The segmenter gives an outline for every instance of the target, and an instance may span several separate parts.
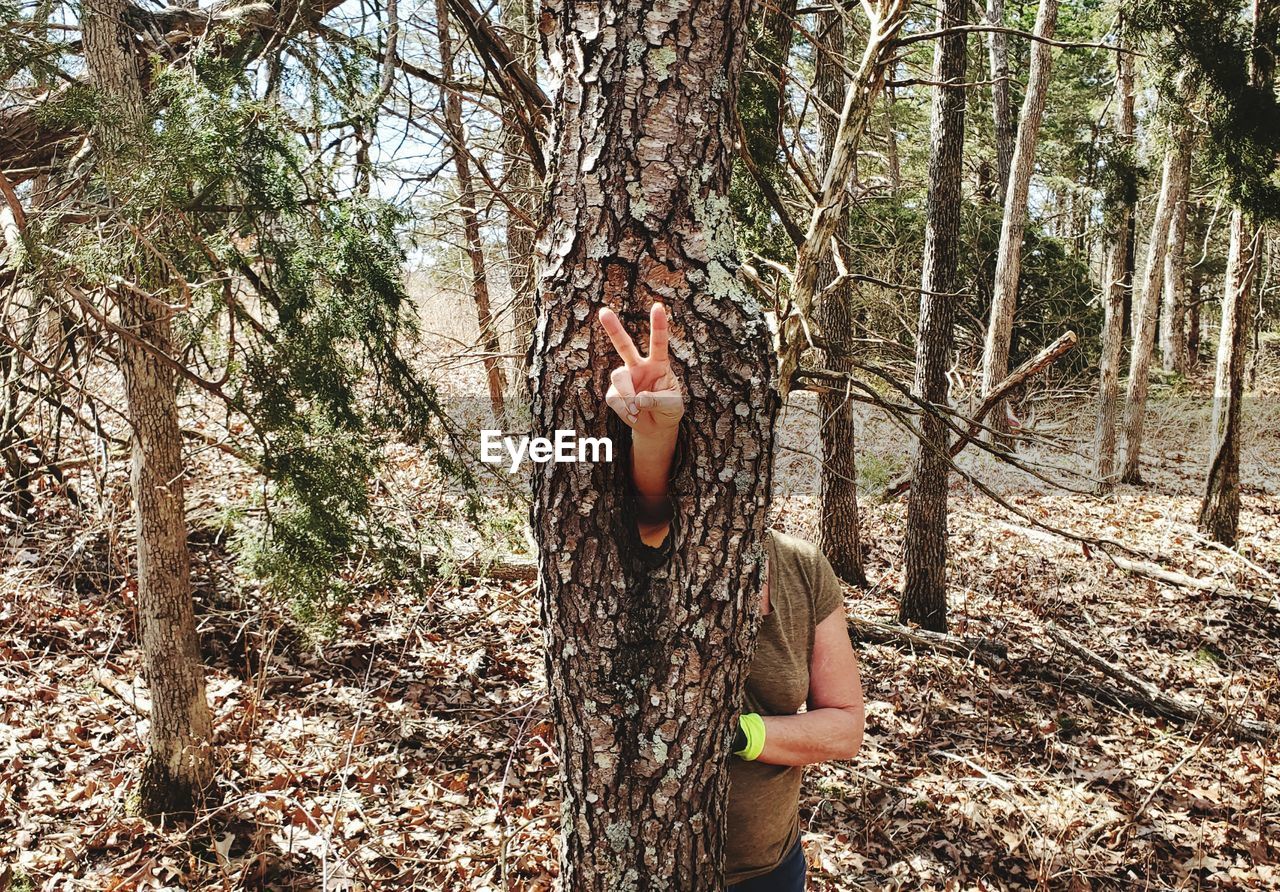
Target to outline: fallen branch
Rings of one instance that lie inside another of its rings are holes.
[[[848,623],[850,634],[856,640],[944,653],[964,659],[973,659],[985,665],[995,667],[1008,662],[1008,649],[1005,643],[996,639],[976,637],[961,637],[882,622],[850,617]]]
[[[919,650],[940,653],[979,663],[991,669],[1039,681],[1102,702],[1181,722],[1211,724],[1213,728],[1249,740],[1273,740],[1280,730],[1269,723],[1226,716],[1201,704],[1190,703],[1165,693],[1149,682],[1111,663],[1073,639],[1051,622],[1046,628],[1048,636],[1066,650],[1106,677],[1100,681],[1081,677],[1076,666],[1061,668],[1048,661],[1028,656],[1009,658],[1007,644],[1001,640],[981,637],[962,637],[852,617],[848,621],[849,632],[855,640],[891,645],[907,650]]]
[[[1225,717],[1205,705],[1184,701],[1162,691],[1153,684],[1121,667],[1108,661],[1069,635],[1055,624],[1049,623],[1045,629],[1050,638],[1088,665],[1122,685],[1129,693],[1120,692],[1119,696],[1132,704],[1157,715],[1181,721],[1194,723],[1208,720],[1239,736],[1254,740],[1273,740],[1280,730],[1268,723],[1243,718]]]
[[[1198,542],[1222,552],[1237,559],[1264,579],[1273,584],[1280,584],[1280,577],[1246,557],[1235,549],[1196,533],[1195,537]]]
[[[1170,585],[1227,596],[1274,609],[1280,609],[1280,600],[1273,596],[1261,595],[1239,590],[1232,586],[1224,585],[1215,580],[1194,577],[1145,562],[1131,561],[1109,552],[1106,557],[1123,570]]]
[[[133,686],[122,680],[105,668],[95,668],[92,673],[92,678],[98,685],[128,706],[141,716],[149,717],[151,712],[151,703],[146,694],[135,690]]]
[[[949,455],[953,458],[978,436],[982,429],[982,421],[992,409],[1003,401],[1008,394],[1024,384],[1031,377],[1043,370],[1073,348],[1078,342],[1078,335],[1073,331],[1067,331],[1035,356],[1020,365],[993,388],[984,398],[971,418],[968,430],[949,447]],[[893,482],[884,493],[883,500],[888,501],[907,491],[910,486],[910,476],[904,476]]]
[[[1106,557],[1119,568],[1128,572],[1175,586],[1203,591],[1218,591],[1221,587],[1216,581],[1194,577],[1149,563],[1129,560],[1118,555],[1108,553]]]
[[[460,577],[472,579],[483,579],[507,582],[532,582],[538,578],[538,564],[536,558],[506,554],[485,553],[477,551],[466,555],[457,555],[449,556],[444,553],[438,553],[433,556]]]

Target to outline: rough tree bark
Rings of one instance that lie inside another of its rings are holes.
[[[1237,537],[1240,506],[1239,454],[1243,416],[1243,398],[1246,355],[1253,307],[1252,294],[1259,261],[1262,231],[1237,205],[1232,212],[1228,261],[1223,300],[1215,381],[1215,398],[1210,437],[1210,461],[1205,493],[1198,518],[1200,530],[1217,542],[1233,545]],[[1254,0],[1250,76],[1253,86],[1268,92],[1273,89],[1276,41],[1280,30],[1280,5],[1274,0]]]
[[[1027,88],[1018,124],[1011,172],[1005,202],[992,302],[983,355],[982,376],[982,392],[986,393],[1007,375],[1022,256],[1022,246],[1026,225],[1030,182],[1033,171],[1041,122],[1047,98],[1054,48],[1040,40],[1032,44]],[[1041,0],[1035,25],[1035,35],[1052,39],[1056,25],[1059,0]],[[998,434],[1009,430],[1003,407],[997,407],[991,415],[989,426]]]
[[[902,180],[900,156],[896,126],[895,104],[896,100],[895,90],[891,84],[887,83],[884,90],[886,162],[891,194],[897,196],[902,187]]]
[[[914,389],[921,398],[942,406],[948,402],[947,370],[952,342],[952,327],[959,296],[956,292],[958,277],[965,106],[966,34],[958,31],[939,38],[934,55],[933,81],[953,85],[935,87],[931,115],[929,176]],[[949,481],[948,434],[946,425],[930,413],[921,413],[919,441],[913,462],[904,546],[904,581],[898,619],[935,631],[946,631],[947,498]],[[967,20],[969,0],[943,0],[939,13],[939,30],[961,28]]]
[[[1240,506],[1239,479],[1239,447],[1245,367],[1252,304],[1251,300],[1258,262],[1259,229],[1248,220],[1239,208],[1235,208],[1231,215],[1228,263],[1225,279],[1216,370],[1213,413],[1210,430],[1210,466],[1198,520],[1200,530],[1215,541],[1233,545],[1237,535]]]
[[[459,187],[459,208],[463,224],[464,250],[468,257],[472,271],[471,290],[477,313],[480,346],[484,352],[483,360],[492,411],[499,426],[506,427],[506,379],[503,367],[501,342],[493,317],[488,280],[488,272],[481,238],[477,196],[471,174],[471,164],[462,117],[461,98],[455,89],[445,87],[443,91],[444,122],[452,150],[452,160]],[[441,68],[441,78],[447,85],[453,81],[453,55],[447,0],[436,0],[437,31]]]
[[[992,108],[997,165],[997,185],[993,200],[1002,206],[1005,202],[1013,159],[1017,125],[1013,112],[1010,85],[1010,70],[1007,32],[995,30],[988,35],[988,49],[992,97]],[[1004,28],[1004,0],[988,0],[986,13],[989,24],[997,28]]]
[[[1172,135],[1171,145],[1165,155],[1160,192],[1152,224],[1141,301],[1138,308],[1131,351],[1125,403],[1124,428],[1126,446],[1122,482],[1136,485],[1141,484],[1141,449],[1150,371],[1160,303],[1169,233],[1174,207],[1186,192],[1186,175],[1189,171],[1189,136],[1183,127],[1177,127]]]
[[[826,389],[819,394],[822,448],[820,546],[840,578],[864,588],[867,584],[861,553],[857,491],[856,442],[854,403],[843,394]],[[826,367],[835,371],[852,373],[855,325],[852,301],[855,296],[848,280],[827,291],[839,273],[832,258],[826,258],[818,283],[823,294],[818,307],[819,324],[827,337]],[[842,104],[848,81],[841,60],[847,50],[842,10],[834,10],[821,14],[815,76],[816,93],[829,110]],[[820,119],[824,155],[831,156],[839,120],[823,108]],[[842,243],[849,243],[849,222],[847,210],[836,230]]]
[[[504,190],[509,204],[505,223],[508,278],[513,304],[513,329],[518,351],[525,355],[524,363],[527,371],[528,353],[534,331],[537,282],[535,257],[537,223],[541,209],[540,182],[528,157],[524,134],[515,123],[519,116],[515,108],[503,108],[509,123],[505,125],[503,142],[504,174]],[[501,15],[507,42],[517,61],[529,72],[536,72],[537,48],[534,37],[535,0],[501,0]],[[518,391],[524,393],[525,381],[518,382]]]
[[[1108,233],[1104,259],[1103,288],[1104,321],[1100,362],[1100,382],[1094,445],[1094,474],[1099,491],[1106,491],[1115,484],[1115,455],[1117,419],[1119,412],[1119,372],[1122,359],[1125,325],[1128,303],[1127,294],[1132,285],[1131,267],[1134,203],[1128,195],[1125,201],[1114,210],[1114,219]],[[1132,54],[1127,51],[1125,26],[1122,19],[1117,53],[1116,126],[1118,140],[1128,163],[1132,163],[1136,124],[1134,90],[1134,66]]]
[[[1187,202],[1190,183],[1192,152],[1179,153],[1178,160],[1185,168],[1178,175],[1183,187],[1172,211],[1165,262],[1162,307],[1160,321],[1160,339],[1162,366],[1166,372],[1187,373],[1188,367],[1186,336],[1186,285],[1185,252],[1188,219]]]
[[[139,789],[142,812],[149,817],[189,815],[212,780],[211,730],[192,595],[184,509],[184,476],[174,370],[165,360],[174,354],[169,304],[143,293],[164,279],[149,254],[136,262],[145,288],[114,288],[122,327],[131,334],[122,338],[119,354],[132,430],[131,476],[137,529],[137,598],[138,622],[151,701],[151,731]],[[124,21],[128,0],[98,0],[83,7],[82,24],[85,60],[90,82],[100,95],[101,115],[92,136],[111,193],[129,171],[130,157],[146,135],[147,117],[135,37]]]
[[[561,757],[562,827],[561,877],[568,892],[623,889],[721,889],[728,746],[751,655],[763,568],[773,426],[779,402],[763,308],[736,283],[737,258],[727,189],[735,137],[734,110],[750,4],[745,0],[611,0],[590,6],[551,0],[542,12],[548,57],[557,80],[546,230],[540,242],[542,266],[531,378],[534,435],[570,428],[582,436],[613,435],[619,463],[546,463],[535,467],[532,522],[538,542],[549,691]],[[673,320],[672,358],[688,396],[679,460],[673,474],[674,519],[670,538],[656,557],[641,549],[629,509],[627,432],[604,405],[612,349],[594,319],[598,307],[612,305],[638,335],[653,300],[666,302]]]

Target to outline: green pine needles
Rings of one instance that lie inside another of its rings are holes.
[[[1250,79],[1252,32],[1251,16],[1240,2],[1199,2],[1195,0],[1143,0],[1133,6],[1133,26],[1148,37],[1149,49],[1165,71],[1161,86],[1169,107],[1181,110],[1187,95],[1198,97],[1197,110],[1204,118],[1209,137],[1205,142],[1211,162],[1223,174],[1228,198],[1259,219],[1280,219],[1280,179],[1277,175],[1277,163],[1280,158],[1280,106],[1274,91],[1255,88]],[[1277,47],[1277,24],[1272,22],[1260,29],[1260,62],[1273,66]]]
[[[378,585],[393,576],[402,584],[406,567],[422,567],[405,555],[420,552],[419,531],[398,528],[379,511],[370,494],[391,440],[409,440],[431,451],[444,471],[470,484],[468,472],[438,448],[445,429],[434,388],[416,373],[408,358],[419,333],[402,278],[401,211],[389,203],[347,188],[319,158],[278,103],[259,99],[243,70],[212,56],[182,68],[157,68],[148,98],[152,124],[124,164],[103,172],[116,199],[100,227],[68,226],[42,234],[46,245],[70,245],[70,250],[43,255],[64,274],[96,289],[124,279],[188,305],[174,317],[175,350],[191,374],[178,377],[181,388],[195,382],[220,398],[228,409],[235,452],[263,474],[260,521],[244,521],[234,538],[243,564],[267,593],[290,602],[301,621],[324,628],[351,598],[358,584],[351,567],[360,561],[359,587]]]

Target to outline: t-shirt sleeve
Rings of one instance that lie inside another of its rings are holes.
[[[816,555],[812,584],[815,626],[823,621],[836,609],[843,607],[843,591],[840,581],[825,555],[819,551]]]

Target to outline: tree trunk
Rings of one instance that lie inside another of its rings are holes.
[[[1174,208],[1186,192],[1186,175],[1190,167],[1184,156],[1189,156],[1189,134],[1179,126],[1173,136],[1172,145],[1165,156],[1160,192],[1152,225],[1141,300],[1135,325],[1126,394],[1124,425],[1126,445],[1122,482],[1138,485],[1142,483],[1140,467],[1145,408],[1149,387],[1149,375],[1161,297],[1166,254]]]
[[[929,176],[914,389],[921,398],[939,406],[948,404],[947,369],[951,350],[958,278],[965,106],[966,34],[950,33],[936,42],[932,80],[952,86],[935,87],[931,115]],[[927,630],[946,631],[947,498],[949,477],[948,436],[946,425],[929,413],[921,413],[919,442],[914,456],[904,544],[904,581],[899,613],[900,622],[915,622]],[[967,20],[968,0],[943,0],[939,15],[939,30],[961,28]]]
[[[796,0],[782,0],[778,2],[758,5],[750,25],[752,35],[749,47],[754,63],[745,68],[742,77],[740,110],[747,150],[755,165],[776,185],[781,185],[787,174],[779,165],[783,133],[785,80],[790,70],[788,63],[793,40]]]
[[[1053,47],[1037,40],[1032,45],[1027,89],[1018,125],[1012,168],[1005,204],[991,309],[983,356],[982,391],[986,394],[1007,375],[1020,272],[1022,246],[1027,220],[1028,197],[1040,127],[1047,96],[1053,58]],[[1035,25],[1035,34],[1052,39],[1056,24],[1059,0],[1041,0]],[[1004,408],[999,406],[992,411],[990,425],[998,434],[1009,431]]]
[[[1134,284],[1136,277],[1137,231],[1138,214],[1135,206],[1131,206],[1128,223],[1128,233],[1127,237],[1128,251],[1126,256],[1125,277],[1126,286],[1123,291],[1124,302],[1122,324],[1122,343],[1127,343],[1131,339],[1134,326],[1132,325],[1134,306]]]
[[[1215,381],[1215,399],[1210,438],[1211,452],[1206,488],[1199,515],[1199,527],[1209,538],[1227,545],[1233,545],[1237,537],[1240,506],[1239,454],[1242,432],[1245,365],[1253,305],[1253,285],[1260,261],[1262,232],[1256,222],[1248,219],[1239,206],[1232,211],[1228,260],[1225,284]],[[1273,0],[1254,0],[1250,68],[1250,81],[1261,93],[1268,94],[1274,89],[1275,46],[1280,26],[1280,5]]]
[[[895,107],[896,101],[895,90],[891,84],[886,84],[884,92],[886,129],[885,134],[887,171],[891,192],[896,197],[900,193],[902,186],[902,180],[900,156],[896,128],[896,120]]]
[[[1255,298],[1252,310],[1253,320],[1250,324],[1252,347],[1246,378],[1246,387],[1251,390],[1256,386],[1259,364],[1264,354],[1262,339],[1267,311],[1267,296],[1272,290],[1270,280],[1274,265],[1270,242],[1265,228],[1260,227],[1256,249]]]
[[[184,510],[184,473],[173,367],[160,357],[174,357],[169,306],[129,287],[115,289],[122,327],[131,334],[121,339],[120,358],[128,410],[133,428],[131,474],[137,532],[137,588],[138,622],[151,701],[150,736],[139,789],[142,813],[150,817],[190,815],[212,779],[211,725],[194,614]],[[147,118],[133,33],[125,24],[127,0],[101,0],[83,7],[82,28],[86,65],[104,112],[93,135],[110,189],[130,174],[129,156],[146,136]],[[137,262],[145,287],[163,283],[163,273],[148,254]]]
[[[1179,172],[1179,181],[1182,185],[1182,191],[1172,210],[1165,264],[1160,331],[1162,366],[1165,371],[1185,374],[1188,368],[1186,352],[1186,302],[1185,249],[1187,237],[1187,195],[1189,191],[1192,154],[1189,150],[1178,154],[1178,163],[1184,167]]]
[[[1234,545],[1240,522],[1240,439],[1244,417],[1244,360],[1248,351],[1250,318],[1253,313],[1253,284],[1261,259],[1262,230],[1254,221],[1248,220],[1240,206],[1231,211],[1231,231],[1222,304],[1222,319],[1217,342],[1217,366],[1213,388],[1213,419],[1210,428],[1210,462],[1198,526],[1207,537],[1226,545]],[[1280,26],[1280,6],[1273,0],[1253,0],[1253,33],[1249,56],[1249,82],[1262,93],[1270,93],[1275,83],[1275,45]]]
[[[843,394],[824,390],[819,396],[822,448],[820,544],[836,573],[847,582],[864,588],[867,583],[861,555],[857,493],[856,442],[854,403]],[[847,50],[842,11],[834,10],[821,14],[815,76],[816,93],[825,105],[820,118],[824,155],[831,156],[839,120],[827,110],[841,106],[848,82],[840,60]],[[826,291],[838,273],[832,257],[825,259],[818,283],[823,295],[818,307],[819,323],[830,347],[826,354],[826,366],[834,371],[852,372],[855,326],[851,303],[855,296],[848,282]],[[840,242],[849,244],[849,223],[847,210],[837,229]]]
[[[486,262],[480,232],[477,197],[473,182],[462,117],[461,98],[455,89],[446,86],[443,90],[445,127],[452,149],[452,160],[458,181],[460,210],[463,223],[464,251],[468,256],[472,273],[471,290],[477,313],[481,349],[493,415],[500,427],[506,426],[506,380],[503,368],[501,341],[493,320]],[[447,0],[436,0],[437,27],[442,79],[447,85],[453,81],[453,57],[451,37],[449,32]]]
[[[722,889],[726,759],[752,653],[763,567],[773,428],[779,403],[769,333],[761,306],[736,281],[737,260],[728,191],[735,134],[734,111],[750,5],[744,0],[695,7],[666,0],[614,0],[588,7],[555,1],[543,7],[548,52],[558,81],[547,221],[531,375],[534,435],[575,428],[580,436],[613,436],[618,463],[550,463],[534,466],[533,523],[538,544],[549,692],[560,752],[562,806],[561,878],[565,890]],[[594,317],[599,306],[612,305],[638,334],[654,300],[668,304],[673,320],[672,358],[688,396],[673,484],[674,519],[669,541],[656,556],[640,547],[630,500],[627,430],[603,405],[613,351]]]
[[[1099,491],[1110,489],[1115,483],[1115,459],[1116,425],[1119,408],[1119,372],[1122,359],[1128,293],[1132,284],[1130,265],[1134,210],[1133,202],[1127,198],[1114,212],[1115,218],[1108,234],[1104,263],[1103,286],[1104,321],[1100,362],[1100,383],[1094,446],[1094,473]],[[1133,163],[1132,152],[1135,135],[1134,79],[1133,57],[1129,52],[1122,22],[1119,48],[1116,54],[1117,70],[1116,129],[1128,163]]]
[[[1201,313],[1203,286],[1203,276],[1198,270],[1192,274],[1188,299],[1186,348],[1188,367],[1188,371],[1194,371],[1200,362],[1201,322]]]
[[[797,252],[790,290],[791,311],[779,323],[779,379],[784,396],[790,387],[802,353],[809,344],[808,333],[804,324],[816,299],[819,273],[839,224],[845,217],[847,185],[855,175],[858,144],[876,99],[882,89],[887,71],[896,62],[897,36],[906,21],[909,0],[866,0],[862,6],[869,18],[868,39],[857,71],[848,83],[839,122],[826,163],[820,195],[816,196],[808,226]]]
[[[515,122],[519,117],[515,109],[503,109],[507,121],[503,135],[504,188],[509,205],[505,223],[508,279],[513,305],[513,330],[517,349],[523,356],[522,365],[526,373],[536,314],[535,310],[537,279],[535,259],[537,222],[541,211],[540,183],[529,159],[524,135]],[[534,34],[535,0],[501,0],[501,15],[507,43],[521,65],[530,73],[536,72],[537,50]],[[525,382],[519,379],[517,391],[523,400]]]
[[[1258,259],[1259,229],[1249,222],[1239,208],[1235,208],[1231,215],[1228,265],[1225,278],[1215,383],[1213,414],[1210,431],[1210,461],[1205,493],[1199,513],[1198,524],[1201,531],[1215,541],[1232,546],[1236,540],[1240,505],[1239,480],[1239,448],[1245,364],[1252,307],[1252,295]]]
[[[1014,116],[1011,98],[1008,35],[1001,31],[992,31],[988,37],[988,44],[992,97],[992,107],[996,153],[997,184],[993,200],[1002,206],[1005,202],[1012,167],[1017,126]],[[998,28],[1004,26],[1004,0],[988,0],[986,13],[989,24]]]

